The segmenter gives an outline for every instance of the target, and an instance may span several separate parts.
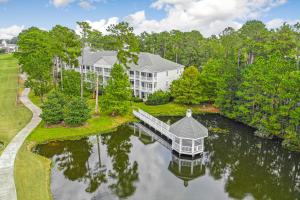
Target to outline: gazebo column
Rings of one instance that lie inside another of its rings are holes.
[[[179,138],[179,156],[181,152],[181,151],[182,147],[181,149],[182,145],[182,138]]]
[[[196,140],[192,139],[192,155],[194,158],[194,147],[195,141]]]

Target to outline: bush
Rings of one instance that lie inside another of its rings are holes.
[[[171,97],[169,92],[164,92],[160,90],[158,91],[157,91],[149,95],[147,100],[146,103],[148,105],[159,105],[168,103],[170,101],[170,97]]]
[[[68,125],[72,126],[76,126],[83,125],[90,117],[90,110],[86,102],[78,97],[73,97],[66,105],[64,111],[64,122]]]
[[[132,98],[133,102],[140,103],[138,102],[143,102],[143,99],[139,98],[140,97],[133,96]]]
[[[41,117],[46,123],[50,125],[57,124],[63,121],[63,108],[65,103],[65,99],[63,94],[57,91],[53,91],[55,92],[50,93],[46,101],[42,106],[42,113]]]

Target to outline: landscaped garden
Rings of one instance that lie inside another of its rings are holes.
[[[196,114],[210,112],[215,113],[219,112],[223,115],[249,125],[257,129],[257,135],[266,136],[274,136],[284,139],[283,146],[292,150],[299,150],[299,93],[290,92],[299,89],[299,62],[282,56],[282,49],[274,48],[274,52],[264,58],[262,53],[254,63],[253,49],[242,49],[246,52],[240,57],[240,44],[233,46],[228,45],[239,39],[243,39],[254,26],[261,27],[262,23],[255,21],[246,23],[240,32],[229,32],[216,38],[206,41],[213,54],[218,55],[205,59],[204,65],[186,67],[180,78],[170,83],[170,91],[157,91],[149,95],[146,102],[133,96],[129,79],[126,70],[131,63],[137,64],[140,45],[147,50],[146,40],[151,39],[152,35],[144,36],[149,38],[139,38],[134,35],[132,27],[124,22],[108,27],[109,36],[103,36],[98,31],[92,30],[88,23],[79,21],[78,25],[81,29],[81,37],[66,27],[56,26],[49,32],[32,27],[22,32],[19,36],[19,51],[16,55],[22,65],[22,70],[30,76],[25,84],[32,89],[30,96],[31,100],[43,110],[41,117],[43,121],[29,136],[19,152],[16,160],[15,175],[17,189],[19,199],[51,199],[51,193],[49,189],[51,164],[50,160],[33,153],[32,149],[38,144],[49,143],[48,145],[57,145],[52,141],[65,140],[77,140],[86,136],[111,132],[121,125],[135,120],[131,110],[139,108],[155,116],[179,116],[184,114],[189,107]],[[85,74],[63,68],[67,62],[70,66],[79,66],[78,59],[87,45],[97,50],[110,49],[117,51],[117,60],[110,71],[110,77],[105,85],[99,82],[100,75],[96,73]],[[224,133],[222,137],[226,137],[228,131],[222,131],[217,127],[211,127],[212,132]],[[12,132],[10,137],[1,139],[6,142],[13,136]],[[277,38],[281,35],[279,31],[274,33]],[[262,26],[261,33],[265,30]]]

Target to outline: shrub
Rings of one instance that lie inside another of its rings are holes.
[[[133,102],[139,103],[137,102],[143,102],[143,99],[139,98],[140,97],[133,96],[132,98]]]
[[[63,94],[57,91],[53,91],[55,92],[50,93],[46,101],[42,106],[42,114],[41,116],[44,121],[48,124],[50,125],[57,124],[63,121],[63,108],[65,103],[65,99]]]
[[[171,97],[169,92],[164,92],[160,90],[158,91],[157,91],[149,95],[147,100],[146,103],[148,105],[159,105],[168,103],[170,101],[170,97]]]
[[[75,97],[71,99],[70,100],[66,105],[64,111],[64,121],[67,125],[72,126],[78,126],[84,124],[90,117],[90,110],[86,102],[78,97]]]

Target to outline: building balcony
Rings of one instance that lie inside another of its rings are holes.
[[[103,75],[106,76],[110,76],[110,72],[104,72]]]
[[[153,81],[154,80],[153,77],[149,77],[141,76],[141,80],[148,81]]]
[[[152,88],[144,87],[142,87],[141,90],[145,92],[152,92],[154,90]]]

